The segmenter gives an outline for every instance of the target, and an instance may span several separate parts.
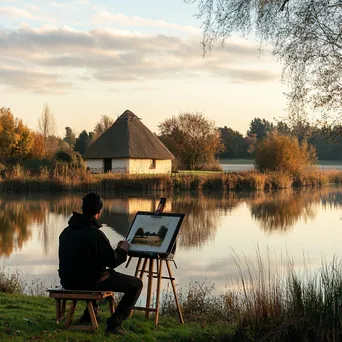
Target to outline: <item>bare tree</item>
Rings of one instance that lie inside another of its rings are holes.
[[[49,104],[45,104],[42,111],[41,115],[38,120],[38,129],[39,131],[43,136],[45,140],[50,136],[54,136],[56,133],[56,121],[54,116],[51,110],[48,105]]]
[[[259,40],[261,49],[266,44],[272,44],[274,53],[283,63],[283,81],[290,86],[291,91],[288,95],[290,112],[297,118],[302,119],[308,111],[317,110],[327,118],[334,119],[341,119],[342,113],[342,0],[186,0],[186,1],[198,4],[198,17],[203,20],[203,41],[204,53],[211,49],[214,41],[222,42],[234,32],[238,32],[243,35],[252,34]]]
[[[100,120],[96,125],[94,129],[95,136],[98,137],[102,134],[109,128],[111,127],[114,121],[113,119],[106,115],[102,115]]]

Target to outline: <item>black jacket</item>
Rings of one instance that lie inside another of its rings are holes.
[[[94,289],[106,268],[107,267],[114,268],[126,261],[127,253],[121,249],[114,250],[105,234],[98,228],[102,227],[101,223],[94,218],[88,217],[78,213],[74,212],[69,221],[69,226],[65,228],[59,237],[59,274],[62,286],[67,289]]]

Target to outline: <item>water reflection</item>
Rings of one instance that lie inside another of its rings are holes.
[[[298,220],[302,219],[306,222],[310,219],[314,219],[317,209],[313,205],[320,201],[320,196],[316,193],[301,191],[294,191],[290,190],[290,191],[275,192],[272,197],[266,196],[257,200],[251,201],[250,205],[252,217],[260,223],[260,228],[268,232],[283,231],[290,230]]]
[[[324,207],[337,208],[342,207],[342,188],[327,187],[322,189],[309,189],[272,192],[268,193],[260,192],[232,192],[224,194],[194,193],[185,193],[163,194],[154,193],[144,194],[104,194],[104,208],[102,221],[119,235],[125,236],[132,222],[137,211],[154,211],[158,204],[160,196],[165,195],[167,199],[166,212],[177,212],[186,214],[179,236],[178,245],[185,250],[202,248],[209,242],[214,241],[218,227],[222,227],[222,220],[238,208],[249,208],[252,217],[261,229],[269,233],[285,232],[292,228],[299,220],[313,220],[320,205]],[[51,248],[56,249],[59,233],[64,227],[73,211],[79,211],[81,207],[82,195],[30,195],[26,197],[13,194],[0,196],[0,256],[8,257],[15,251],[19,251],[32,239],[33,231],[36,232],[45,256]]]

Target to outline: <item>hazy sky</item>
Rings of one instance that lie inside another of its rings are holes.
[[[227,41],[224,48],[217,48],[203,59],[202,54],[200,20],[193,18],[197,10],[195,5],[177,0],[0,0],[0,106],[10,107],[15,116],[22,118],[31,128],[37,128],[37,121],[44,103],[48,103],[57,118],[59,135],[64,136],[64,126],[70,126],[78,133],[83,129],[92,130],[102,113],[115,118],[126,109],[134,111],[152,131],[157,131],[157,125],[165,119],[181,112],[202,112],[218,126],[228,126],[245,134],[251,120],[255,117],[272,119],[285,116],[284,88],[280,81],[280,65],[267,50],[259,57],[257,45],[252,39],[232,38]]]

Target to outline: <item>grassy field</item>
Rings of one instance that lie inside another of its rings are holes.
[[[60,341],[81,342],[85,341],[89,342],[94,341],[131,341],[144,342],[153,341],[229,341],[233,333],[232,325],[227,325],[199,323],[187,323],[183,325],[179,324],[176,317],[166,316],[161,316],[159,325],[155,329],[153,319],[147,322],[142,314],[135,313],[132,320],[128,320],[124,324],[125,329],[130,332],[125,336],[121,337],[112,336],[110,337],[105,336],[105,320],[108,316],[107,311],[107,305],[101,305],[101,312],[100,317],[104,320],[99,325],[99,330],[95,332],[89,332],[69,331],[64,328],[63,324],[57,325],[55,322],[55,309],[54,300],[46,297],[32,297],[21,295],[0,294],[0,341]],[[77,320],[81,315],[85,305],[82,303],[76,312],[74,320]]]

